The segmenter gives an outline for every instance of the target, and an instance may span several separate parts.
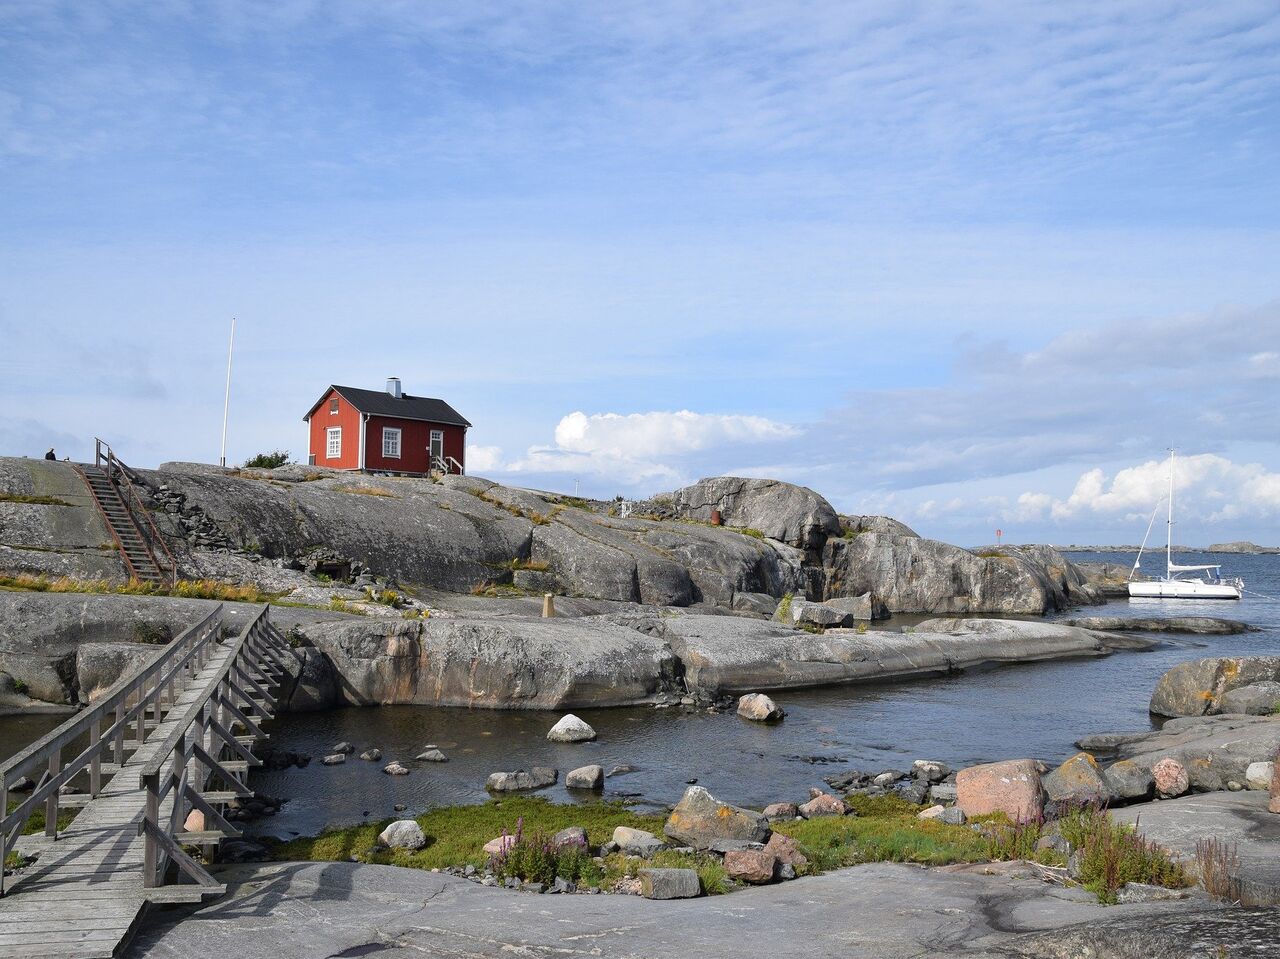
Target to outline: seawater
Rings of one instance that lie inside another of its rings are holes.
[[[272,724],[272,746],[313,755],[309,767],[254,773],[253,787],[289,800],[278,814],[255,825],[257,831],[285,837],[392,815],[397,802],[411,813],[440,805],[485,801],[483,783],[490,772],[547,764],[564,772],[589,763],[637,768],[607,780],[604,796],[657,807],[675,802],[692,779],[726,800],[758,808],[772,801],[804,799],[810,786],[822,786],[822,776],[848,769],[908,768],[915,758],[939,759],[955,766],[1006,758],[1035,757],[1055,764],[1074,752],[1074,741],[1090,733],[1153,728],[1146,704],[1161,673],[1179,662],[1206,656],[1280,654],[1280,556],[1221,556],[1227,575],[1242,575],[1251,591],[1242,602],[1123,600],[1073,610],[1058,618],[1091,615],[1124,616],[1208,615],[1238,618],[1262,628],[1259,632],[1220,637],[1162,636],[1163,645],[1151,652],[998,667],[950,676],[776,693],[788,717],[771,727],[750,723],[733,715],[642,707],[574,710],[599,733],[593,744],[550,744],[544,737],[559,713],[410,707],[347,708],[318,714],[283,715]],[[318,759],[340,740],[383,750],[384,760],[372,764],[350,757],[344,765],[324,767]],[[380,771],[389,759],[410,760],[431,743],[450,757],[445,764],[413,763],[410,776],[390,777]],[[1132,554],[1075,554],[1074,559],[1132,563]],[[558,802],[585,801],[561,786],[537,793]],[[57,722],[24,721],[34,736]],[[0,720],[0,755],[4,753],[5,720]]]

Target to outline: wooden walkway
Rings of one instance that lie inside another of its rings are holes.
[[[220,837],[239,834],[211,808],[205,818],[227,828],[185,833],[185,821],[194,804],[220,804],[248,793],[238,781],[220,792],[199,792],[213,775],[243,777],[252,762],[222,759],[223,749],[211,746],[210,716],[224,717],[217,709],[219,692],[228,690],[227,679],[240,669],[248,627],[238,642],[221,643],[217,638],[218,619],[204,654],[191,662],[184,687],[168,702],[159,694],[154,717],[148,719],[145,701],[137,717],[145,739],[121,766],[100,762],[99,774],[114,774],[93,797],[61,796],[64,805],[85,801],[74,820],[54,837],[24,836],[15,840],[18,852],[38,858],[11,878],[0,903],[0,959],[54,957],[85,959],[114,956],[127,940],[148,902],[190,902],[224,891],[179,849],[179,845],[215,846]],[[157,800],[159,777],[142,775],[173,760],[173,784]],[[197,882],[164,885],[166,864],[197,874]],[[215,757],[214,769],[192,758],[192,750]],[[263,701],[237,692],[240,705]],[[236,736],[237,740],[252,742],[255,736]],[[253,622],[265,621],[265,608]],[[244,745],[232,747],[247,755]]]

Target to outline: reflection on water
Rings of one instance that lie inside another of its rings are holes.
[[[905,768],[916,758],[936,758],[957,765],[1025,755],[1057,762],[1073,752],[1072,742],[1089,733],[1150,727],[1147,701],[1158,676],[1177,662],[1208,655],[1255,655],[1277,651],[1280,604],[1248,599],[1241,603],[1121,602],[1077,611],[1077,615],[1213,615],[1238,617],[1267,628],[1263,632],[1221,637],[1166,637],[1167,645],[1148,653],[1122,653],[1106,658],[1010,666],[943,678],[780,693],[775,696],[789,713],[784,723],[765,727],[725,715],[645,708],[574,710],[600,734],[597,742],[577,745],[549,743],[544,736],[559,714],[413,707],[350,708],[318,714],[286,715],[272,723],[272,746],[315,756],[308,768],[254,773],[254,787],[289,800],[278,815],[257,824],[260,831],[283,835],[390,816],[398,802],[417,812],[434,805],[483,801],[485,776],[494,771],[549,764],[564,772],[584,764],[634,765],[637,771],[607,779],[605,795],[662,805],[675,802],[691,778],[730,801],[756,806],[783,799],[801,799],[823,776],[845,768]],[[1232,557],[1232,574],[1242,573],[1252,588],[1280,596],[1280,557]],[[340,740],[383,750],[384,760],[370,764],[351,757],[344,766],[324,767],[317,760]],[[411,761],[430,744],[439,747],[451,759],[445,765]],[[57,716],[21,719],[32,739],[56,724]],[[406,761],[414,771],[407,777],[389,777],[380,770],[391,758]],[[0,754],[17,747],[7,719],[0,722]],[[582,801],[561,785],[540,793],[556,801]]]

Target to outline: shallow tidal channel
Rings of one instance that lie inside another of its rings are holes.
[[[285,838],[394,815],[397,803],[410,815],[435,806],[485,801],[484,781],[490,772],[548,764],[561,772],[561,785],[537,793],[555,802],[595,801],[595,796],[573,794],[562,785],[566,771],[590,763],[635,769],[606,779],[605,798],[630,800],[648,808],[674,804],[692,779],[726,800],[757,808],[779,800],[800,800],[826,776],[849,769],[908,768],[915,758],[939,759],[956,766],[1008,758],[1033,757],[1056,764],[1074,752],[1073,741],[1095,732],[1150,729],[1147,701],[1160,674],[1178,662],[1206,656],[1280,654],[1280,602],[1251,597],[1239,603],[1120,601],[1065,614],[1137,616],[1210,615],[1241,619],[1262,627],[1263,631],[1232,636],[1161,636],[1164,645],[1148,653],[1121,652],[1108,657],[1005,666],[950,676],[772,694],[788,714],[782,723],[766,726],[698,709],[637,707],[573,710],[597,730],[597,742],[572,745],[547,742],[545,735],[561,713],[451,709],[409,706],[348,708],[321,713],[283,715],[271,724],[272,748],[312,755],[309,766],[253,773],[253,788],[287,800],[277,815],[251,824],[249,831]],[[1227,571],[1271,596],[1280,596],[1280,556],[1230,557]],[[61,717],[0,718],[0,756],[6,756],[57,723]],[[343,739],[357,748],[344,765],[325,767],[318,760]],[[431,744],[449,756],[447,764],[412,761]],[[409,776],[389,777],[381,768],[395,758],[412,768]],[[383,751],[381,762],[363,762],[356,755],[371,746]]]

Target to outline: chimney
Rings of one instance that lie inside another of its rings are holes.
[[[389,377],[386,382],[386,392],[394,398],[398,399],[402,398],[401,383],[399,377]]]

